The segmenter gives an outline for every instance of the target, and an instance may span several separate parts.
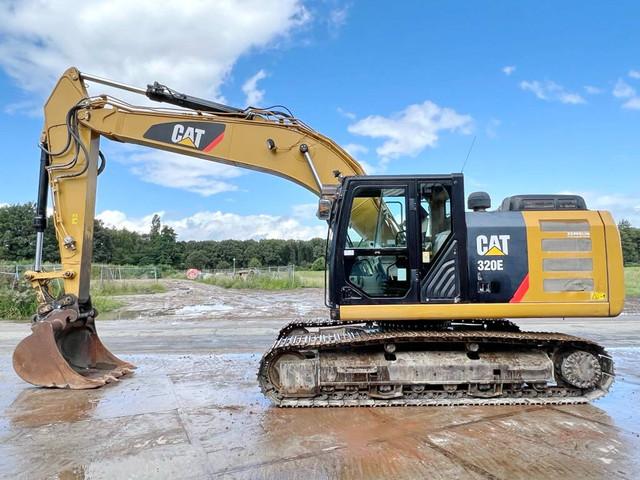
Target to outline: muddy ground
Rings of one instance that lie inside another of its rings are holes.
[[[262,352],[269,347],[279,327],[292,319],[326,316],[321,290],[311,289],[288,292],[233,291],[185,281],[170,281],[168,293],[127,297],[128,306],[110,318],[97,320],[102,339],[114,353],[138,365],[136,372],[118,383],[93,391],[44,390],[30,387],[15,376],[11,367],[11,351],[28,330],[26,323],[1,322],[0,332],[0,478],[49,478],[72,479],[95,478],[377,478],[409,479],[422,478],[581,478],[638,478],[640,471],[640,311],[638,302],[630,303],[628,313],[616,319],[529,320],[517,322],[526,329],[559,331],[586,336],[604,344],[615,358],[618,377],[610,395],[590,405],[554,407],[447,407],[356,409],[276,409],[261,396],[254,376]]]

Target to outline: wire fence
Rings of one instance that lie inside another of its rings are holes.
[[[193,269],[187,270],[186,275],[188,279],[205,279],[215,277],[227,277],[231,278],[236,277],[242,278],[261,277],[266,277],[276,279],[287,279],[293,281],[295,277],[295,265],[289,265],[285,266],[255,267],[222,269],[201,269],[203,270]]]
[[[91,266],[91,278],[94,283],[98,282],[101,286],[107,283],[117,282],[122,283],[127,281],[140,280],[149,280],[157,282],[160,275],[160,270],[154,266],[125,266],[115,265],[95,264]],[[15,289],[25,282],[24,277],[25,272],[34,268],[33,264],[0,263],[0,287]],[[62,269],[61,264],[45,264],[42,271],[58,271]]]

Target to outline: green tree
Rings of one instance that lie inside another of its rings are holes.
[[[248,267],[253,268],[258,268],[262,266],[262,265],[259,259],[255,257],[253,257],[249,260],[248,265]]]
[[[232,265],[228,262],[225,260],[221,260],[216,264],[216,268],[219,269],[227,269],[231,268]]]
[[[640,229],[632,227],[629,221],[623,219],[618,225],[620,233],[624,264],[627,265],[640,264]]]
[[[207,267],[208,259],[204,252],[199,250],[195,250],[188,254],[185,260],[185,268],[196,268],[201,270]]]
[[[34,257],[35,247],[35,232],[33,226],[33,220],[35,212],[35,207],[33,203],[28,203],[21,205],[11,205],[0,208],[0,258],[11,261],[30,259]]]
[[[318,257],[311,265],[310,269],[314,271],[321,271],[325,269],[325,258],[323,255],[322,257]]]
[[[161,220],[159,215],[158,214],[154,214],[152,218],[150,234],[151,239],[160,235],[161,224]]]
[[[93,263],[112,263],[113,247],[112,236],[110,230],[104,227],[104,224],[99,220],[95,220],[94,227]]]

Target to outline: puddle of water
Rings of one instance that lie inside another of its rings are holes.
[[[224,312],[232,310],[234,308],[232,306],[221,304],[201,304],[197,305],[188,305],[180,308],[175,311],[175,315],[188,316],[196,316],[202,314],[213,312]]]

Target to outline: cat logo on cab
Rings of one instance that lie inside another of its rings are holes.
[[[509,245],[510,235],[478,235],[476,239],[477,253],[482,256],[504,256],[509,254]]]
[[[510,235],[506,235],[478,235],[476,238],[476,246],[478,255],[486,257],[491,256],[505,256],[509,255],[509,245]],[[477,265],[478,271],[502,271],[504,268],[504,261],[501,259],[482,259],[477,261]]]

